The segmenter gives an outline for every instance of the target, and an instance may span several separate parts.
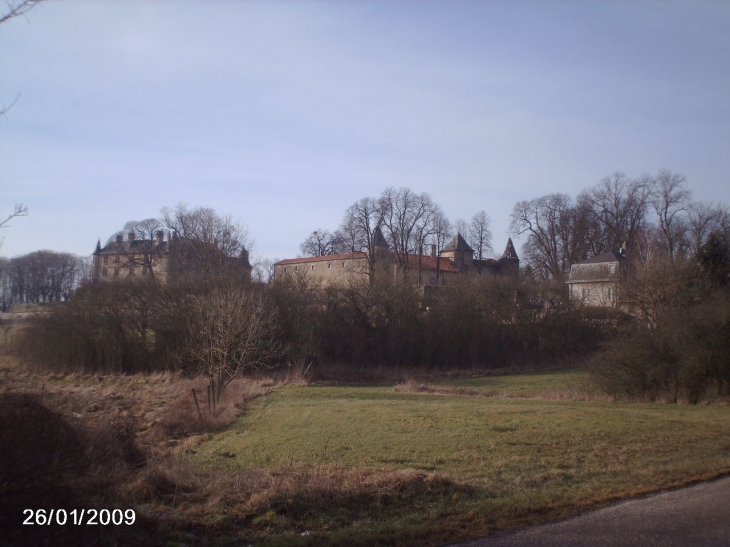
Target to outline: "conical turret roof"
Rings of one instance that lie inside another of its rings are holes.
[[[518,257],[512,241],[510,236],[508,240],[506,247],[501,259],[518,259]]]
[[[373,233],[372,239],[372,243],[374,247],[388,247],[387,242],[379,226],[378,226]]]

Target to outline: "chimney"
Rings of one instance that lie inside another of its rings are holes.
[[[157,238],[157,242],[158,244],[162,244],[164,240],[164,233],[162,230],[158,230],[156,234]]]
[[[135,239],[135,233],[133,232],[129,232],[128,235],[128,240],[129,242],[133,242]]]
[[[120,234],[116,236],[116,243],[119,244],[123,243],[123,236]]]
[[[434,258],[436,257],[436,246],[435,244],[431,244],[430,247],[430,256]]]

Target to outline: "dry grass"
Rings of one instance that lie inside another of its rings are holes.
[[[597,392],[587,378],[579,377],[566,381],[563,386],[547,388],[530,392],[520,392],[503,387],[498,388],[486,386],[480,386],[476,381],[473,388],[468,385],[449,385],[443,381],[436,384],[416,379],[409,379],[395,385],[394,391],[405,393],[421,393],[433,395],[497,398],[525,398],[541,400],[559,400],[604,402],[610,400],[610,398]]]
[[[136,375],[127,377],[30,374],[6,355],[0,358],[0,473],[0,523],[7,533],[0,541],[0,545],[43,544],[52,539],[53,545],[158,545],[160,540],[205,544],[211,537],[223,542],[267,542],[278,534],[306,534],[305,540],[352,522],[369,522],[384,511],[408,510],[416,500],[428,503],[457,494],[470,495],[471,488],[459,485],[444,475],[419,471],[345,468],[337,465],[283,465],[279,468],[238,470],[196,465],[188,458],[204,434],[224,428],[245,412],[248,401],[272,390],[272,380],[231,382],[217,408],[208,411],[203,379],[187,379],[175,374]],[[22,510],[26,508],[134,507],[139,519],[133,527],[98,530],[75,527],[22,527]],[[192,389],[198,393],[198,406],[193,402]]]

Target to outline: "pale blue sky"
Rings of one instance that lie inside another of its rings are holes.
[[[666,168],[686,176],[698,199],[730,202],[730,3],[718,2],[477,2],[293,1],[133,2],[49,0],[20,18],[0,26],[0,106],[21,98],[0,122],[0,215],[6,216],[19,201],[30,207],[30,217],[17,219],[3,233],[2,256],[13,256],[45,248],[87,255],[127,221],[157,216],[161,208],[183,201],[193,206],[210,206],[247,224],[260,256],[285,258],[297,255],[299,243],[315,228],[336,228],[346,208],[362,196],[376,196],[389,185],[429,192],[451,219],[467,219],[482,208],[491,216],[495,250],[502,251],[514,203],[556,191],[573,195],[619,169],[634,177]]]

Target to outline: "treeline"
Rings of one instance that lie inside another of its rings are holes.
[[[10,259],[0,258],[0,306],[4,312],[14,303],[40,303],[70,300],[75,290],[90,276],[90,264],[87,259],[68,253],[63,253],[46,250],[42,250]]]
[[[37,365],[54,370],[126,373],[162,370],[204,372],[221,384],[245,368],[309,363],[361,368],[372,366],[444,368],[497,367],[510,363],[547,362],[590,353],[604,337],[602,322],[587,320],[586,311],[563,302],[559,295],[545,294],[545,287],[528,279],[518,280],[499,277],[466,278],[425,300],[416,286],[389,274],[371,285],[366,278],[346,286],[324,285],[304,276],[288,276],[268,284],[244,283],[240,279],[220,278],[215,282],[195,283],[190,280],[163,285],[148,281],[94,284],[82,287],[71,302],[34,321],[26,331],[23,355]]]
[[[662,171],[655,176],[646,175],[638,178],[630,178],[620,172],[603,179],[600,183],[581,192],[575,199],[565,194],[556,193],[517,203],[511,215],[511,233],[527,237],[520,254],[524,264],[540,278],[564,281],[569,273],[571,265],[610,250],[616,250],[626,241],[633,263],[637,265],[664,258],[670,262],[693,261],[701,246],[712,233],[726,240],[730,237],[730,211],[726,205],[691,200],[692,192],[683,176],[666,171]]]
[[[696,403],[706,398],[730,395],[730,251],[726,241],[712,234],[700,248],[694,261],[675,263],[665,260],[653,261],[622,281],[621,288],[633,308],[632,313],[615,331],[590,361],[592,375],[602,389],[612,396],[637,400],[677,402],[682,401]]]
[[[408,266],[408,256],[422,254],[428,248],[432,247],[436,253],[440,253],[458,231],[474,250],[476,259],[483,260],[492,250],[492,239],[489,216],[483,211],[476,213],[469,222],[462,220],[450,221],[440,206],[427,192],[418,193],[407,187],[395,188],[385,188],[379,197],[363,197],[346,210],[340,226],[334,231],[320,228],[312,232],[300,246],[302,256],[319,256],[344,253],[370,252],[377,229],[381,231],[400,266],[405,270]]]

